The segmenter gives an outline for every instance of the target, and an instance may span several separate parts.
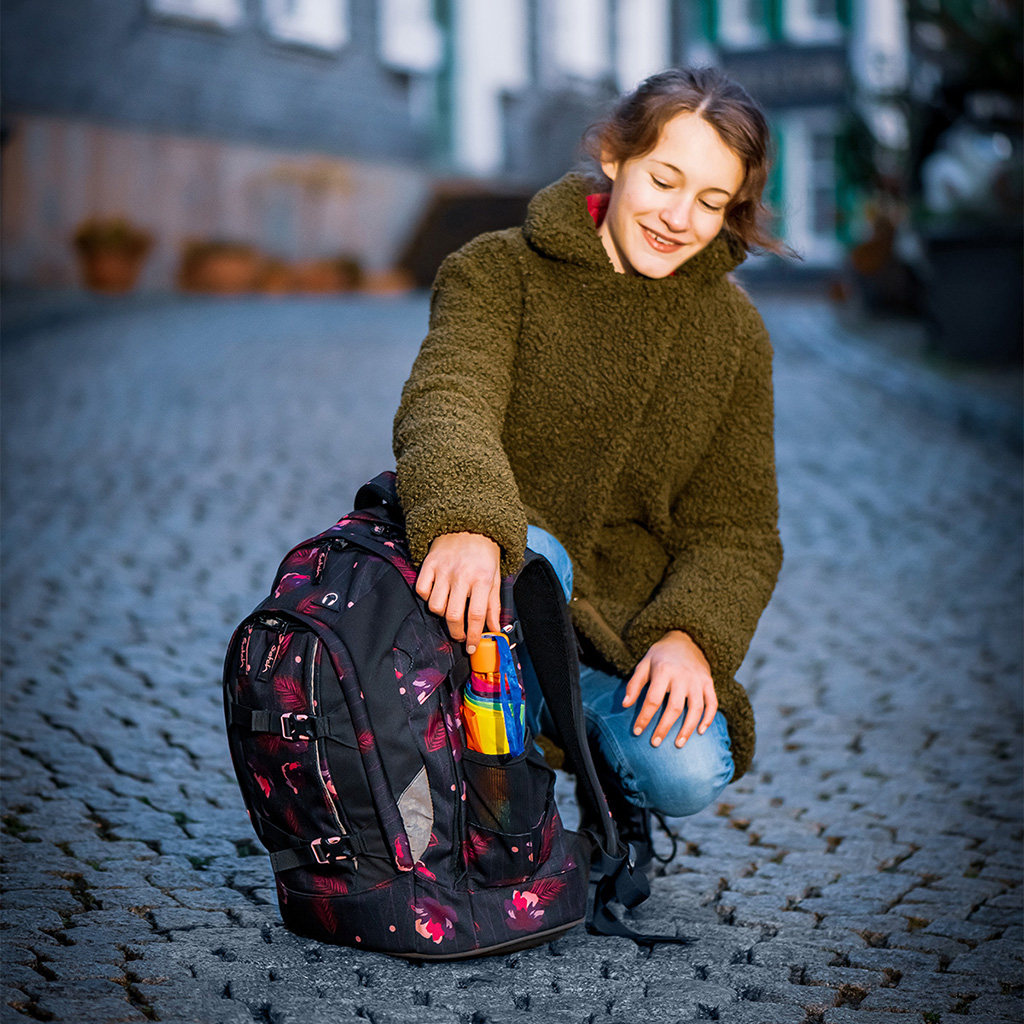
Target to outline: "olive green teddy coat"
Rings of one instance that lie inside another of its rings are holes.
[[[754,747],[754,717],[744,689],[734,680],[775,582],[781,564],[774,457],[770,343],[761,319],[743,292],[727,276],[745,254],[723,233],[666,279],[648,279],[614,272],[585,201],[594,183],[572,173],[534,196],[523,227],[482,235],[445,260],[433,287],[429,330],[403,393],[393,429],[399,488],[414,560],[421,563],[435,536],[465,530],[488,535],[501,546],[504,572],[515,571],[523,556],[528,522],[546,529],[562,542],[572,559],[576,579],[570,609],[576,629],[612,667],[627,676],[652,644],[672,628],[686,631],[706,654],[729,730],[737,778],[748,768]]]

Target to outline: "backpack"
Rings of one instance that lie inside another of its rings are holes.
[[[481,754],[465,748],[460,717],[462,687],[469,674],[468,657],[418,595],[393,473],[383,473],[358,491],[354,510],[329,529],[293,548],[281,562],[269,596],[238,626],[227,650],[224,672],[225,717],[232,761],[255,833],[270,854],[282,920],[290,930],[315,939],[412,959],[433,960],[499,953],[550,941],[587,919],[591,931],[657,941],[633,934],[608,908],[613,900],[632,907],[648,895],[647,880],[620,842],[598,782],[584,732],[575,639],[560,584],[546,559],[530,555],[517,577],[503,584],[502,627],[514,643],[526,643],[559,735],[551,738],[562,748],[598,831],[574,832],[564,828],[554,798],[554,774],[527,731],[525,752],[518,756]],[[588,918],[588,876],[593,856],[599,878]]]

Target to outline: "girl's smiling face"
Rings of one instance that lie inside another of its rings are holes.
[[[740,159],[723,141],[716,130],[697,114],[684,111],[667,122],[655,147],[644,155],[619,162],[602,162],[602,168],[613,184],[607,212],[598,233],[616,272],[653,278],[669,277],[687,260],[706,247],[721,231],[727,206],[743,185],[744,168]]]

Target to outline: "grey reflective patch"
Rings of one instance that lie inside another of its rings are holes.
[[[429,843],[433,822],[433,811],[428,777],[424,766],[398,799],[398,806],[410,844],[411,854],[414,860],[419,860]]]

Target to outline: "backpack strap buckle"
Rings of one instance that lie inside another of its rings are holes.
[[[350,859],[350,851],[347,845],[338,850],[330,850],[325,847],[343,843],[343,837],[319,837],[311,842],[310,846],[312,853],[318,864],[327,865],[338,863]]]
[[[311,716],[304,714],[297,714],[289,712],[280,715],[281,735],[286,741],[294,741],[312,740],[316,738],[313,731],[307,727],[300,727],[298,723],[308,721]],[[299,732],[300,728],[304,730]]]

